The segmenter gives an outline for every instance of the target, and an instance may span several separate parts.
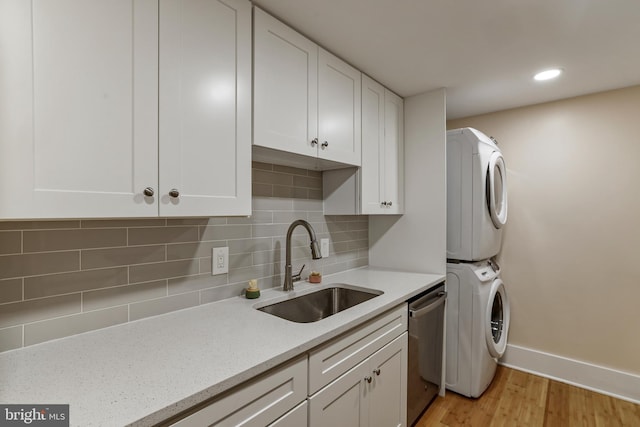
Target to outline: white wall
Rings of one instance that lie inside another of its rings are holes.
[[[509,216],[503,239],[503,248],[500,257],[503,275],[511,301],[511,327],[509,341],[512,345],[634,374],[640,374],[640,127],[640,86],[623,89],[448,122],[448,128],[471,126],[497,138],[504,153],[508,174]]]
[[[405,99],[404,109],[405,195],[405,214],[401,216],[380,216],[370,215],[369,220],[369,264],[373,266],[402,269],[410,271],[446,274],[446,117],[445,90],[442,89],[410,97]]]

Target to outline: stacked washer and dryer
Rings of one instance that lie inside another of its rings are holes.
[[[494,259],[501,249],[502,234],[507,218],[506,169],[502,154],[495,141],[472,127],[447,131],[447,269],[446,360],[446,388],[469,397],[478,397],[487,389],[495,374],[498,359],[502,356],[506,348],[510,314],[506,291],[500,276],[500,269]]]

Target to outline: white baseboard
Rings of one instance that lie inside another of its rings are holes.
[[[544,352],[514,345],[508,344],[505,354],[500,360],[500,364],[512,368],[569,384],[635,403],[640,405],[640,375],[632,374]]]

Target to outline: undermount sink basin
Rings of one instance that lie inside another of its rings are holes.
[[[274,315],[287,320],[299,323],[308,323],[320,320],[364,302],[384,293],[377,290],[356,287],[340,284],[336,284],[313,292],[257,308],[259,310]]]

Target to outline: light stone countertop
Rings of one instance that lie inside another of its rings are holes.
[[[70,404],[71,426],[144,426],[153,425],[272,368],[392,308],[423,291],[444,280],[444,275],[411,273],[365,267],[323,277],[323,282],[320,286],[298,281],[291,296],[300,295],[336,282],[380,290],[384,294],[317,322],[304,324],[295,323],[255,310],[253,306],[288,295],[278,289],[263,290],[260,298],[252,300],[238,297],[7,352],[0,354],[0,402],[22,404]]]

